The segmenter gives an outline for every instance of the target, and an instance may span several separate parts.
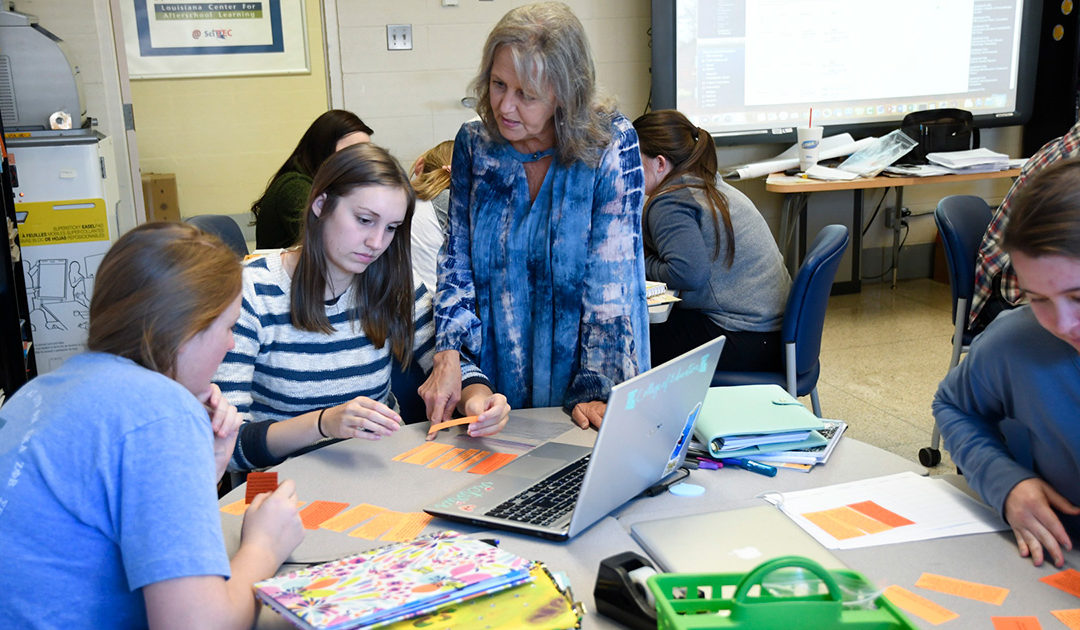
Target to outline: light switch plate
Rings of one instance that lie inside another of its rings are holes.
[[[387,30],[387,50],[410,50],[413,48],[412,39],[412,28],[411,24],[388,24],[386,28]]]

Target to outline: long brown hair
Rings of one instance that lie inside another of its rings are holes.
[[[204,232],[189,224],[157,222],[140,225],[120,237],[107,252],[96,274],[90,308],[88,348],[93,351],[109,353],[127,358],[146,368],[171,377],[175,374],[177,355],[182,344],[208,327],[240,294],[242,268],[235,254],[217,237]]]
[[[1002,248],[1009,252],[1019,251],[1031,257],[1052,256],[1056,255],[1080,260],[1080,159],[1071,159],[1056,163],[1035,174],[1026,182],[1011,207],[1004,230]]]
[[[365,334],[378,349],[389,340],[391,353],[405,366],[411,360],[414,332],[414,291],[410,257],[410,233],[415,200],[415,194],[402,167],[385,149],[372,144],[358,144],[344,148],[330,156],[316,172],[305,212],[298,263],[292,279],[291,308],[292,325],[302,330],[329,333],[334,330],[326,315],[324,299],[327,283],[328,263],[325,248],[325,227],[343,197],[361,186],[388,186],[401,188],[406,193],[407,205],[405,217],[386,250],[361,273],[353,276],[354,300],[349,317],[353,324],[360,323]],[[312,209],[313,202],[324,193],[326,197],[319,216]]]
[[[710,133],[694,125],[678,110],[657,110],[637,118],[633,123],[638,135],[640,150],[644,155],[653,158],[663,155],[673,167],[657,185],[644,209],[645,214],[659,196],[683,188],[698,188],[704,192],[712,217],[715,237],[714,260],[720,256],[721,224],[727,237],[726,265],[730,267],[734,259],[735,250],[734,233],[726,197],[716,188],[717,164],[716,149]],[[692,182],[673,183],[685,174],[699,179],[702,183]]]
[[[452,139],[440,143],[423,153],[418,160],[421,165],[420,172],[414,176],[412,183],[418,198],[428,201],[436,197],[440,193],[450,187],[451,175],[448,169],[451,165],[454,143]]]

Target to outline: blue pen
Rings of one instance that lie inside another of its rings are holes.
[[[772,477],[777,474],[777,468],[775,467],[751,460],[735,458],[724,458],[720,460],[723,464],[734,466],[753,472],[767,476]]]

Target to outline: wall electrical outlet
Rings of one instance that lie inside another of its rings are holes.
[[[386,28],[387,36],[387,50],[413,50],[412,37],[412,28],[411,24],[388,24]]]

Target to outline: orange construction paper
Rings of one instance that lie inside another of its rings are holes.
[[[1036,616],[1018,616],[1016,617],[991,617],[994,630],[1041,630],[1041,625]]]
[[[1054,574],[1040,578],[1040,581],[1075,596],[1080,597],[1080,572],[1074,569],[1067,569]]]
[[[426,449],[429,443],[425,442],[393,457],[391,461],[400,461],[416,453]]]
[[[1051,612],[1057,619],[1071,630],[1080,630],[1080,609],[1064,609],[1062,610],[1052,610]]]
[[[460,418],[433,424],[429,428],[428,434],[434,433],[442,429],[465,424],[471,424],[478,421],[478,416],[467,416]]]
[[[905,611],[934,625],[938,625],[956,618],[958,614],[941,606],[936,603],[897,585],[891,585],[884,590],[884,594],[891,602]]]
[[[382,540],[394,542],[403,542],[410,541],[417,537],[432,519],[431,515],[421,512],[412,512],[404,514],[405,518],[382,536]]]
[[[405,463],[423,465],[434,459],[447,450],[451,449],[452,445],[446,444],[442,444],[435,442],[425,442],[424,448],[401,461]]]
[[[360,504],[326,520],[320,524],[319,528],[334,531],[341,533],[353,527],[386,510],[385,508],[380,507],[369,504]]]
[[[516,454],[504,453],[493,453],[492,455],[468,469],[467,472],[474,474],[487,474],[501,467],[516,458]]]
[[[235,515],[243,515],[246,511],[247,507],[247,503],[245,499],[240,499],[222,507],[219,510],[225,513]]]
[[[464,449],[458,448],[454,448],[445,452],[427,464],[426,467],[431,468],[437,468],[441,466],[458,455],[462,453]]]
[[[272,492],[278,487],[278,478],[276,472],[251,472],[247,474],[246,483],[245,502],[250,504],[257,495],[266,492]]]
[[[451,470],[457,471],[463,471],[473,465],[478,463],[485,458],[489,456],[492,452],[480,450]]]
[[[306,529],[318,529],[320,524],[347,508],[349,504],[345,503],[326,501],[313,501],[307,507],[300,511],[300,516],[303,524]]]
[[[463,451],[453,458],[449,460],[440,467],[441,469],[452,470],[462,462],[473,456],[479,451],[476,449],[469,449]]]
[[[826,510],[802,514],[802,516],[813,523],[838,540],[844,540],[864,535],[865,532],[845,521],[842,514],[851,511],[845,507]]]
[[[913,525],[914,522],[884,508],[872,501],[866,501],[848,505],[853,509],[893,528],[908,525]]]
[[[1009,589],[928,573],[923,573],[915,585],[921,588],[966,598],[986,603],[1000,606],[1004,601],[1009,593]]]
[[[348,536],[361,538],[369,540],[375,540],[389,530],[401,524],[405,520],[406,515],[400,512],[386,510],[376,515],[369,521],[349,532]]]

